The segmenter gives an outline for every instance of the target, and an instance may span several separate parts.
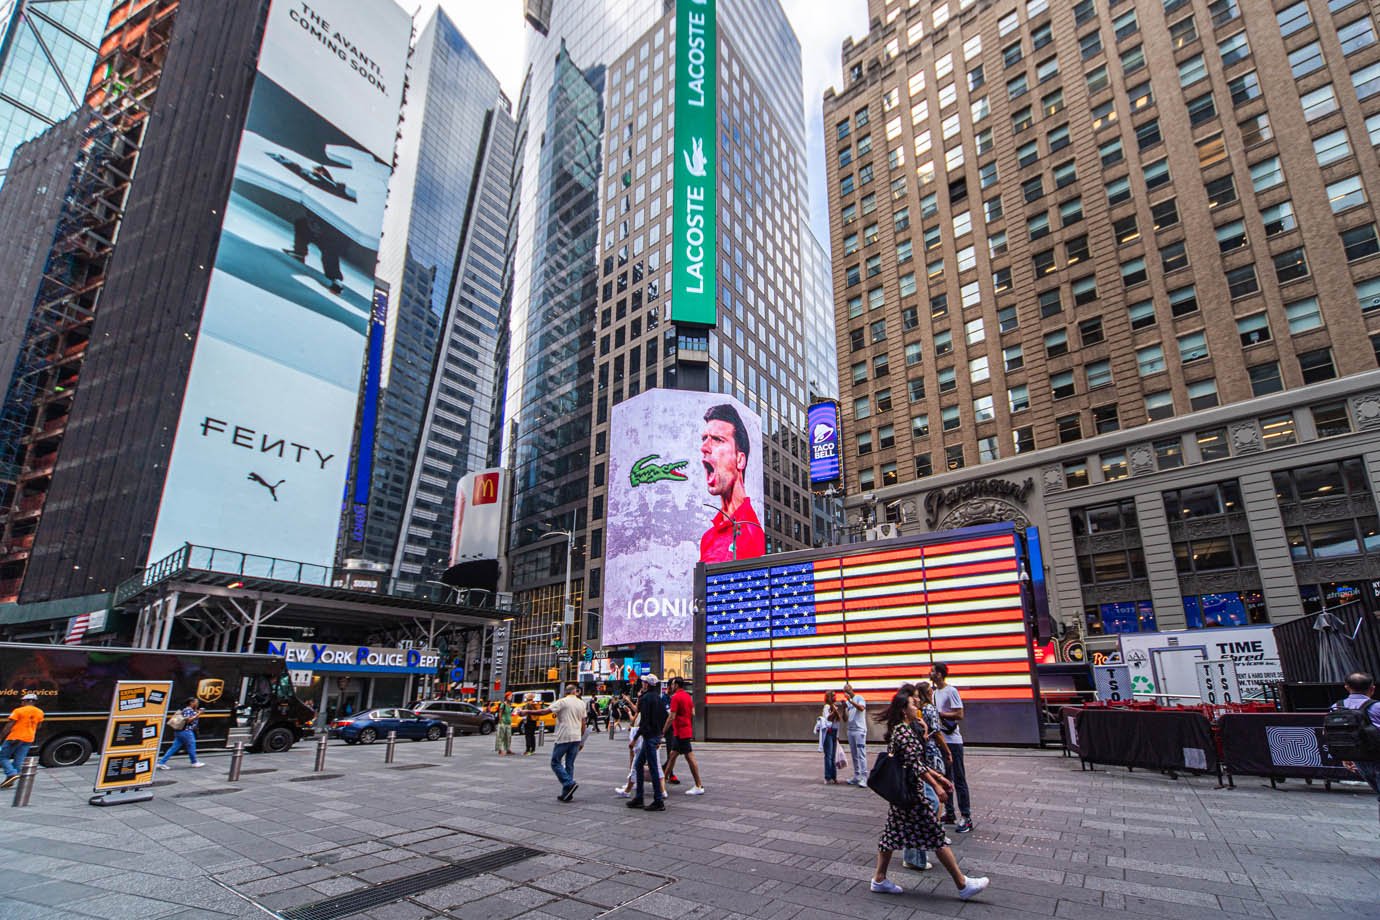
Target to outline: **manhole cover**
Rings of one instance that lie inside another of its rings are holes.
[[[174,796],[176,798],[204,797],[234,793],[242,790],[235,788],[214,788],[212,789],[192,791],[181,793]]]
[[[541,851],[522,846],[513,846],[449,865],[403,877],[365,889],[282,911],[279,915],[287,920],[335,920],[365,911],[466,878],[486,873],[541,854]]]
[[[394,766],[390,767],[390,769],[397,770],[415,770],[435,767],[439,766],[438,764],[424,763],[418,764],[410,764]]]
[[[318,774],[310,774],[289,779],[290,782],[298,782],[322,780],[329,780],[343,777],[345,774],[320,773]]]

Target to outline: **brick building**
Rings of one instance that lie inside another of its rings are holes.
[[[844,86],[824,98],[849,518],[887,518],[906,533],[1012,519],[1040,528],[1052,613],[1090,633],[1285,621],[1327,604],[1359,599],[1374,607],[1380,583],[1380,530],[1374,498],[1380,475],[1380,255],[1373,198],[1380,192],[1380,54],[1373,3],[1339,0],[1247,5],[1236,0],[920,2],[869,0],[871,31],[843,48]]]

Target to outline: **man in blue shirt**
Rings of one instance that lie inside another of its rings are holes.
[[[1350,694],[1337,705],[1350,709],[1360,709],[1368,704],[1375,703],[1369,707],[1368,716],[1373,725],[1380,727],[1380,703],[1376,703],[1373,698],[1375,687],[1374,679],[1371,675],[1363,672],[1355,672],[1346,677],[1345,686]],[[1361,776],[1377,794],[1377,799],[1380,799],[1380,761],[1344,761],[1343,766]]]

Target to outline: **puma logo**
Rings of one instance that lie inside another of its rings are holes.
[[[250,472],[247,479],[266,488],[270,493],[274,501],[278,502],[276,491],[277,488],[285,482],[285,480],[280,480],[276,483],[270,485],[265,479],[255,472]]]

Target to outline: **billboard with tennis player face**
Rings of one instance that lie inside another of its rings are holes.
[[[606,540],[605,593],[602,640],[604,645],[644,642],[690,642],[693,636],[694,574],[697,563],[756,558],[765,554],[766,537],[760,517],[763,488],[760,418],[738,400],[719,394],[655,388],[615,406],[611,418]]]

